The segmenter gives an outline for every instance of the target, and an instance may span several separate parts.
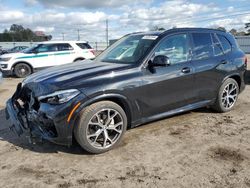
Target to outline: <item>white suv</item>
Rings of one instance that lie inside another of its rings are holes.
[[[29,48],[19,53],[5,54],[0,57],[0,67],[3,73],[9,75],[15,75],[20,78],[25,77],[31,74],[35,71],[41,69],[53,66],[65,64],[81,60],[87,59],[91,59],[95,58],[94,51],[87,42],[81,41],[59,41],[61,42],[53,41],[45,42],[40,43],[33,47]]]

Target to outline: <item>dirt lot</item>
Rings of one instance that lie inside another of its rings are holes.
[[[26,138],[19,138],[5,128],[10,125],[5,119],[4,109],[5,101],[13,94],[16,84],[22,80],[6,78],[0,87],[0,187],[58,187],[62,188],[71,187],[214,187],[218,188],[223,187],[233,187],[238,188],[250,187],[250,85],[247,85],[246,89],[240,96],[236,108],[231,112],[223,114],[215,113],[207,109],[201,109],[149,124],[132,129],[127,132],[120,147],[107,153],[99,155],[90,155],[85,152],[78,146],[74,146],[71,148],[63,147],[48,143],[33,145],[29,144]]]

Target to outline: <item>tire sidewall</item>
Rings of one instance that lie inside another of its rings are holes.
[[[19,63],[15,65],[14,68],[14,72],[15,76],[17,76],[19,78],[24,78],[31,74],[32,72],[31,68],[28,64],[24,63]],[[24,75],[20,75],[18,72],[18,70],[20,67],[21,66],[26,66],[27,67],[29,71]]]
[[[226,79],[222,85],[221,85],[218,96],[218,103],[219,107],[222,112],[227,112],[233,109],[234,108],[236,103],[238,99],[239,91],[239,86],[237,82],[233,79],[231,78],[227,78],[229,79]],[[234,105],[229,108],[228,109],[223,106],[222,102],[222,98],[223,92],[225,88],[228,84],[231,84],[229,83],[234,83],[236,85],[237,89],[237,94]]]
[[[95,153],[96,154],[105,152],[110,150],[117,146],[121,141],[123,136],[126,131],[127,125],[127,117],[124,111],[120,106],[115,103],[107,101],[103,101],[95,104],[95,108],[90,110],[90,111],[84,110],[80,119],[78,123],[77,134],[78,134],[78,138],[77,140],[80,145],[86,150],[91,153]],[[115,110],[119,112],[122,118],[124,123],[122,132],[120,136],[116,142],[111,146],[105,149],[99,149],[92,146],[89,142],[87,138],[88,124],[90,120],[94,115],[95,114],[103,109],[107,109],[105,108],[110,108]],[[88,107],[91,108],[91,106]]]

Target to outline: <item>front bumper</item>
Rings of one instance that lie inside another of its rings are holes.
[[[8,70],[0,69],[0,71],[4,74],[2,75],[8,76],[12,76],[13,75],[13,71],[12,70]]]
[[[20,136],[25,133],[31,140],[39,138],[39,140],[44,139],[53,142],[57,144],[69,146],[72,144],[72,138],[73,128],[76,118],[78,111],[75,111],[74,115],[69,123],[67,120],[68,115],[73,106],[84,96],[81,94],[74,99],[74,100],[64,104],[60,105],[52,105],[44,103],[40,103],[38,108],[34,109],[33,107],[29,106],[29,103],[20,104],[20,91],[21,85],[19,85],[18,89],[11,99],[8,100],[6,106],[6,118],[10,120],[13,124],[11,128],[18,136]]]

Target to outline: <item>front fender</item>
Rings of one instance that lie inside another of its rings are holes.
[[[126,96],[120,94],[114,93],[107,93],[109,94],[104,94],[96,96],[92,98],[88,98],[83,100],[84,101],[80,101],[81,104],[77,109],[74,114],[74,116],[71,121],[70,124],[70,126],[72,134],[75,126],[77,122],[77,119],[82,111],[88,106],[94,103],[105,100],[109,100],[119,104],[120,106],[122,102],[122,106],[128,118],[128,125],[130,128],[130,123],[133,118],[133,114],[130,112],[133,112],[132,108],[133,108],[131,103],[129,101]],[[117,102],[118,101],[120,102]]]

